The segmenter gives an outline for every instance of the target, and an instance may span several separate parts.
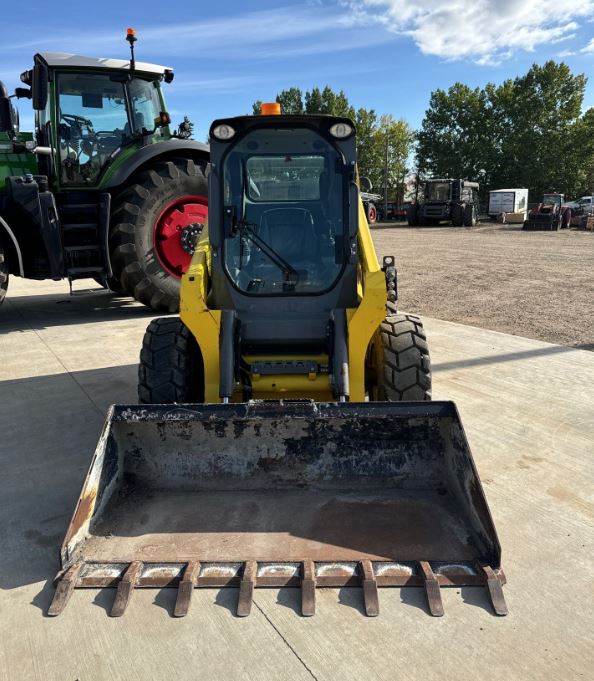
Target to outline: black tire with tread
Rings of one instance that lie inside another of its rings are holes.
[[[115,277],[106,277],[102,279],[98,277],[94,277],[94,279],[99,285],[117,295],[127,295],[127,293],[121,285],[120,281]]]
[[[115,278],[120,281],[123,290],[140,302],[158,311],[175,312],[179,309],[179,292],[180,280],[162,266],[154,251],[154,231],[156,220],[164,208],[177,198],[188,196],[208,197],[208,185],[205,173],[206,164],[201,165],[190,159],[175,159],[167,161],[157,161],[150,167],[133,176],[129,185],[113,198],[114,209],[111,220],[110,243],[111,260]]]
[[[3,303],[6,297],[9,279],[9,275],[8,268],[6,264],[4,256],[4,252],[0,244],[0,305]]]
[[[152,320],[146,330],[140,355],[138,379],[138,399],[141,404],[162,404],[204,402],[204,375],[202,357],[196,340],[179,317],[165,317]]]
[[[452,207],[451,214],[451,218],[453,226],[462,226],[464,223],[465,205],[456,204]]]
[[[476,209],[474,204],[466,204],[464,211],[464,225],[468,227],[472,227],[477,224],[476,213]]]
[[[418,226],[419,222],[418,207],[414,204],[409,204],[407,211],[407,221],[409,226]]]
[[[387,303],[388,314],[380,327],[379,334],[381,345],[382,368],[378,371],[379,389],[379,398],[389,401],[431,401],[431,366],[428,345],[422,322],[416,315],[396,313],[394,304]]]

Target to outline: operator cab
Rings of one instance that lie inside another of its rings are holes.
[[[209,183],[209,236],[212,253],[212,286],[207,304],[216,309],[233,310],[241,326],[242,343],[256,352],[278,344],[281,337],[294,349],[326,350],[329,324],[338,310],[357,306],[357,245],[359,197],[356,182],[355,129],[348,119],[326,116],[265,115],[240,117],[215,121],[210,130],[212,168]]]
[[[69,73],[57,74],[59,144],[61,165],[61,183],[66,184],[94,184],[112,155],[129,142],[136,141],[143,135],[154,134],[161,137],[161,130],[155,124],[163,107],[159,93],[159,82],[135,76],[97,73]]]
[[[58,149],[56,176],[61,186],[94,187],[117,154],[133,143],[148,144],[170,135],[168,128],[169,116],[166,112],[160,82],[171,82],[173,75],[172,69],[157,65],[118,59],[101,59],[63,53],[40,53],[35,56],[35,70],[22,73],[21,80],[26,84],[31,85],[35,95],[34,71],[44,77],[45,101],[37,111],[36,127],[38,144]],[[56,97],[47,97],[47,84],[51,80]]]
[[[253,296],[316,294],[326,291],[336,282],[345,264],[344,253],[339,246],[344,242],[345,230],[344,203],[346,188],[341,155],[330,143],[313,130],[288,128],[253,129],[240,140],[226,156],[223,165],[223,190],[224,212],[232,219],[223,242],[223,254],[226,272],[231,282],[240,292]]]
[[[549,193],[543,195],[542,203],[545,205],[555,205],[561,207],[563,203],[563,199],[564,199],[563,195],[556,193]]]

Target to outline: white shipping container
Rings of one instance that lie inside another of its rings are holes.
[[[488,212],[489,216],[494,217],[503,213],[527,213],[528,199],[528,189],[518,189],[508,189],[494,190],[489,193],[489,199]]]

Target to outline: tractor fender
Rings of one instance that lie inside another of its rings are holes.
[[[161,157],[175,157],[183,156],[198,157],[206,161],[209,161],[209,146],[203,143],[191,140],[173,139],[148,145],[142,148],[127,160],[123,162],[104,187],[106,189],[114,188],[125,183],[132,174],[139,169],[149,161]]]
[[[18,241],[13,231],[6,221],[0,216],[0,241],[3,241],[5,245],[12,245],[14,249],[14,253],[16,254],[16,259],[18,263],[18,272],[19,276],[23,277],[25,276],[24,272],[22,252]],[[6,235],[6,240],[1,238]]]

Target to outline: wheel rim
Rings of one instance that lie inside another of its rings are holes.
[[[372,223],[376,221],[376,212],[375,208],[371,207],[370,206],[369,213],[369,221]]]
[[[186,196],[177,199],[166,206],[156,220],[154,238],[154,249],[161,266],[175,277],[180,278],[187,270],[191,261],[197,237],[206,223],[208,212],[208,203],[206,197]]]

